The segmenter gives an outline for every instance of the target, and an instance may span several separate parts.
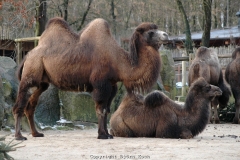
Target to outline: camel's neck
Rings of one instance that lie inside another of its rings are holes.
[[[185,117],[183,117],[183,125],[191,131],[193,135],[194,136],[198,134],[203,131],[203,130],[206,126],[208,122],[209,116],[209,109],[210,101],[191,93],[189,93],[185,103],[185,107],[186,113],[187,113]]]
[[[120,69],[121,74],[120,74],[124,84],[128,91],[137,91],[135,90],[142,91],[149,90],[156,81],[160,73],[160,66],[161,64],[159,52],[157,51],[151,47],[144,47],[139,50],[137,64],[133,65],[128,55],[128,63],[121,65],[122,69]]]

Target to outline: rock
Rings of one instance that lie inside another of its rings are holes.
[[[3,107],[4,109],[4,115],[0,114],[0,119],[4,119],[2,118],[7,119],[6,120],[6,124],[3,125],[6,125],[8,124],[12,126],[15,124],[13,122],[12,124],[11,118],[13,118],[12,113],[12,107],[15,102],[17,92],[18,88],[18,82],[17,78],[15,74],[17,66],[13,59],[12,59],[8,57],[4,57],[0,56],[0,74],[1,78],[0,87],[0,109],[1,111]],[[8,119],[5,118],[10,118]]]
[[[38,104],[36,108],[35,115],[35,120],[36,122],[41,123],[45,125],[55,125],[60,118],[60,107],[58,94],[58,90],[55,86],[51,85],[50,85],[48,89],[44,92],[43,92],[39,98]]]
[[[62,110],[63,118],[72,121],[81,121],[97,123],[98,121],[97,116],[95,110],[95,104],[92,98],[90,93],[85,92],[81,92],[79,93],[73,92],[59,91],[59,97],[61,101],[62,105]],[[117,109],[125,93],[125,87],[121,84],[123,83],[118,83],[118,90],[117,94],[113,100],[110,109],[112,114]],[[111,114],[109,114],[108,119],[108,121],[111,115]]]
[[[175,76],[174,61],[170,52],[170,51],[163,50],[160,52],[161,56],[162,64],[162,68],[160,73],[162,81],[162,83],[166,91],[168,91],[170,94],[170,98],[173,99],[175,98],[176,87],[175,86],[176,82],[175,80]]]
[[[72,121],[85,121],[96,122],[98,121],[95,110],[95,104],[90,94],[86,92],[80,92],[80,93],[64,91],[59,91],[59,98],[61,99],[62,107],[62,112],[64,119],[66,119]]]
[[[4,96],[2,81],[1,74],[0,76],[0,130],[1,130],[4,118],[4,104],[5,106],[4,102],[5,104],[4,100],[4,98],[3,94]]]

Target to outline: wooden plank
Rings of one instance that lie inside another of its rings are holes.
[[[17,55],[16,60],[18,66],[21,62],[22,60],[22,43],[21,42],[17,42]]]
[[[23,38],[15,39],[15,42],[20,42],[33,41],[41,39],[40,38],[40,36],[36,37],[29,37]]]
[[[218,55],[218,58],[232,58],[232,54],[226,54],[224,55]]]
[[[176,61],[189,61],[189,56],[184,56],[186,57],[173,57],[173,60]],[[232,54],[226,54],[224,55],[218,55],[218,58],[232,58]]]
[[[173,60],[176,61],[189,61],[189,57],[187,56],[183,57],[173,57]]]

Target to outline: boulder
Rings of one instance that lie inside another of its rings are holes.
[[[175,97],[176,88],[175,87],[176,82],[175,77],[174,61],[172,55],[170,51],[165,50],[161,50],[160,54],[161,56],[162,63],[160,75],[161,75],[162,85],[163,85],[165,90],[170,93],[169,97],[172,99],[176,98]],[[160,80],[159,82],[161,83]]]
[[[4,115],[4,98],[3,94],[4,96],[2,81],[1,74],[0,77],[0,131],[3,123]]]
[[[62,107],[62,115],[64,118],[65,119],[72,121],[83,121],[96,122],[98,121],[97,118],[95,110],[95,105],[93,100],[92,99],[91,94],[90,94],[86,92],[80,92],[80,93],[64,91],[59,91],[59,97],[61,101]]]
[[[52,126],[53,125],[57,124],[57,122],[60,118],[60,107],[58,94],[58,90],[55,86],[51,85],[50,85],[48,89],[44,92],[43,92],[39,98],[35,113],[35,121],[39,123],[39,124],[48,125]]]
[[[12,107],[15,102],[16,97],[18,88],[18,82],[17,78],[15,74],[17,67],[17,66],[13,59],[12,59],[8,57],[4,57],[0,56],[0,74],[1,78],[0,87],[0,108],[4,108],[4,114],[0,114],[0,119],[6,119],[4,126],[5,125],[14,126],[14,124],[11,119],[13,119],[12,111]]]
[[[63,118],[72,121],[81,121],[97,123],[98,121],[97,116],[95,110],[95,104],[90,93],[86,92],[79,92],[81,93],[63,91],[59,91],[59,96],[62,106],[62,114]],[[121,101],[121,100],[125,93],[125,87],[121,84],[123,83],[118,83],[118,90],[117,94],[113,100],[110,109],[112,114],[116,109],[117,109]],[[108,119],[111,118],[109,114]]]

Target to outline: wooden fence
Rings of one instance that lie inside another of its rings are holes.
[[[185,76],[186,80],[188,76],[189,62],[189,57],[187,56],[183,56],[185,52],[185,50],[183,49],[176,49],[174,50],[170,50],[171,53],[175,63],[175,79],[176,83],[178,82],[182,82],[182,80]],[[212,48],[217,52],[220,64],[223,70],[225,70],[226,67],[231,60],[232,54],[236,47],[234,46],[227,46],[229,47],[224,47]],[[182,75],[182,61],[186,61],[186,74],[184,75]],[[194,53],[195,53],[197,49],[195,47],[194,49]]]

